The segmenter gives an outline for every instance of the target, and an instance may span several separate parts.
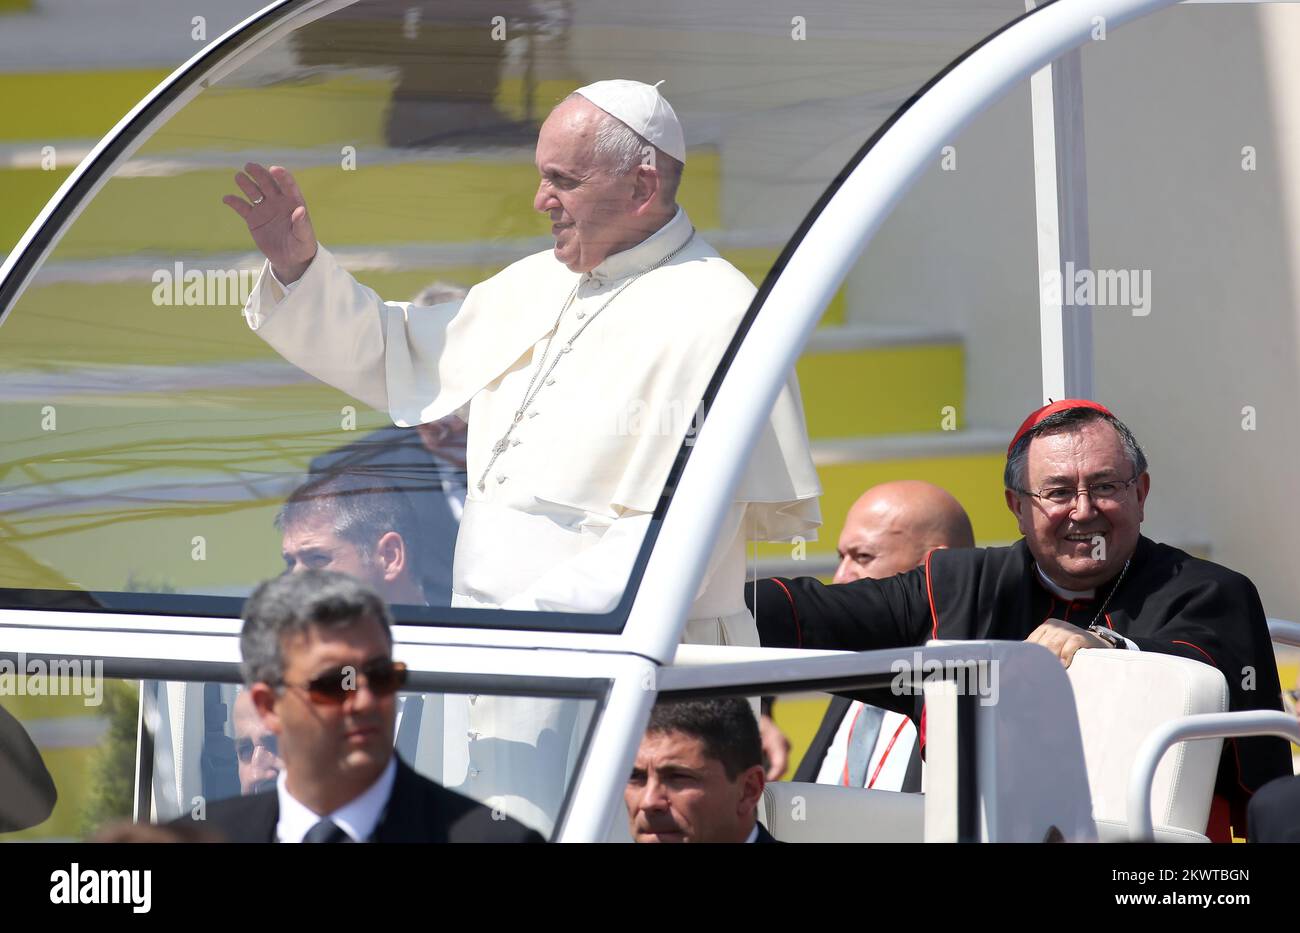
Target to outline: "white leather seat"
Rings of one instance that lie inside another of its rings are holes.
[[[1099,843],[1124,843],[1131,842],[1131,831],[1127,821],[1107,819],[1096,819]],[[1154,841],[1158,843],[1210,843],[1209,838],[1203,833],[1167,826],[1154,827]]]
[[[924,842],[924,799],[923,795],[795,782],[775,782],[766,784],[759,810],[759,819],[776,839],[790,843],[821,842]]]
[[[1067,672],[1074,692],[1095,819],[1100,841],[1127,840],[1127,797],[1129,777],[1139,745],[1157,725],[1192,714],[1227,711],[1227,684],[1221,672],[1206,664],[1175,656],[1130,650],[1090,649],[1077,652]],[[1205,835],[1222,744],[1221,739],[1179,743],[1166,754],[1156,772],[1152,796],[1152,813],[1158,841],[1209,841]]]

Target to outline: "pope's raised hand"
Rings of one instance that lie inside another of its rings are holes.
[[[221,199],[246,221],[254,243],[270,262],[275,276],[284,284],[296,281],[306,270],[317,252],[317,241],[302,194],[289,171],[279,166],[272,166],[268,169],[259,164],[250,162],[234,178],[247,200],[230,194]]]

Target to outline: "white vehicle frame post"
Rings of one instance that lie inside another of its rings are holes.
[[[1092,314],[1091,304],[1074,302],[1071,270],[1090,268],[1086,159],[1081,51],[1078,47],[1035,73],[1030,80],[1039,283],[1041,360],[1043,401],[1094,397]],[[1026,0],[1027,11],[1036,7],[1034,0]]]
[[[1268,618],[1267,622],[1271,639],[1274,643],[1286,645],[1290,647],[1300,647],[1300,623],[1274,618]]]
[[[723,518],[747,461],[737,453],[751,451],[788,373],[834,293],[889,214],[939,153],[974,117],[1032,74],[1089,41],[1099,16],[1109,33],[1124,23],[1172,5],[1176,0],[1058,0],[1006,26],[941,75],[877,138],[794,241],[781,276],[760,294],[762,308],[775,307],[780,313],[757,313],[714,399],[670,505],[625,630],[637,653],[663,660],[671,658]]]

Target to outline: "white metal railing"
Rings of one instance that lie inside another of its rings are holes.
[[[1300,723],[1290,714],[1274,711],[1245,711],[1232,713],[1196,714],[1163,724],[1148,735],[1138,750],[1131,770],[1128,794],[1128,819],[1131,842],[1150,842],[1155,838],[1151,810],[1151,796],[1156,770],[1165,753],[1174,745],[1183,741],[1201,739],[1260,736],[1279,736],[1300,744]]]
[[[1293,647],[1300,647],[1300,623],[1268,617],[1267,622],[1271,639],[1274,643],[1287,645]]]

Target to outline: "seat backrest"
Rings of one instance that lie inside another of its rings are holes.
[[[1224,674],[1207,664],[1171,655],[1130,650],[1090,649],[1077,652],[1067,672],[1075,695],[1094,816],[1098,820],[1127,821],[1127,797],[1130,775],[1138,747],[1156,726],[1192,714],[1226,712],[1229,698]],[[1220,739],[1178,743],[1166,754],[1156,772],[1152,794],[1152,814],[1155,825],[1205,833],[1222,744]]]
[[[924,842],[924,799],[923,795],[796,782],[773,782],[766,784],[759,810],[759,818],[777,840],[790,843],[821,842]]]

